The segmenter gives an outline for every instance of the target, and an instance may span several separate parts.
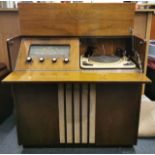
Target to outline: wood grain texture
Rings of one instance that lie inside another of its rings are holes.
[[[21,37],[17,36],[19,37],[15,37],[7,40],[7,48],[8,52],[9,64],[9,68],[12,72],[15,68],[15,67],[19,51],[21,41]]]
[[[79,40],[75,38],[70,38],[72,39],[66,38],[59,38],[51,39],[53,38],[41,39],[33,39],[27,38],[29,39],[22,39],[19,51],[18,59],[17,60],[15,70],[60,70],[67,69],[65,70],[74,69],[79,69]],[[51,57],[46,58],[46,60],[42,63],[39,62],[39,58],[33,58],[33,62],[31,63],[26,63],[26,59],[29,54],[29,49],[31,45],[68,45],[70,46],[69,57],[70,62],[66,64],[63,62],[63,58],[58,58],[57,62],[52,64]]]
[[[130,41],[130,37],[124,37],[119,36],[115,37],[107,37],[103,38],[99,37],[101,38],[92,37],[80,38],[80,54],[84,54],[89,46],[91,45],[92,46],[95,48],[93,54],[94,55],[114,55],[116,51],[116,49],[120,48],[122,49],[126,49],[129,54],[131,50],[131,49],[127,49],[128,45],[131,48],[131,45],[129,39]]]
[[[51,146],[59,143],[59,130],[58,109],[58,89],[56,84],[28,84],[30,85],[24,84],[19,84],[21,85],[13,85],[14,97],[17,119],[17,127],[19,144],[21,144],[25,146]]]
[[[63,113],[65,113],[65,109],[64,100],[65,100],[64,95],[64,84],[59,84],[58,87],[58,98],[59,112],[59,129],[60,143],[65,143],[65,117],[64,119],[65,114]]]
[[[74,142],[76,143],[80,143],[80,86],[79,84],[75,84],[73,85],[74,89],[74,94],[73,92],[74,96],[73,95],[74,99],[74,101],[73,99],[74,105]]]
[[[155,15],[152,15],[152,19],[151,30],[150,40],[155,40]]]
[[[150,80],[142,73],[110,73],[102,72],[96,71],[98,72],[80,71],[71,71],[67,72],[63,71],[47,72],[38,72],[40,71],[32,72],[28,72],[17,71],[10,73],[4,80],[3,78],[3,82],[11,83],[15,83],[28,82],[28,83],[35,82],[58,82],[138,82],[143,83],[150,82]]]
[[[95,130],[96,118],[96,85],[94,84],[90,84],[90,99],[89,114],[89,142],[90,144],[94,144],[95,142],[95,132],[96,128]]]
[[[7,48],[6,40],[11,37],[18,35],[20,32],[19,21],[18,12],[6,11],[8,12],[0,12],[0,62],[2,62],[6,64],[9,69],[9,64]]]
[[[139,37],[143,39],[145,39],[146,35],[147,23],[147,14],[149,13],[143,12],[136,12],[134,20],[134,28],[133,33],[134,35]]]
[[[137,138],[138,129],[139,115],[140,104],[141,92],[141,84],[120,84],[114,83],[116,84],[97,84],[96,89],[96,100],[97,98],[96,105],[96,145],[113,146],[115,145],[120,146],[130,146],[136,144]]]
[[[82,85],[81,94],[82,92],[81,96],[82,94],[81,101],[81,120],[82,118],[81,126],[82,130],[81,128],[82,139],[82,143],[84,144],[87,144],[88,142],[88,137],[87,139],[88,135],[88,117],[89,119],[88,114],[88,84],[86,83]]]
[[[69,143],[73,143],[73,132],[72,134],[73,130],[73,125],[72,110],[73,110],[72,105],[72,84],[66,84],[66,99],[65,97],[66,103],[66,127],[67,141],[68,145]]]
[[[90,3],[68,4],[70,3],[62,4],[45,4],[47,3],[41,4],[24,4],[20,3],[19,6],[20,23],[21,29],[21,35],[32,35],[39,36],[37,35],[46,36],[52,36],[50,35],[57,36],[102,36],[107,35],[105,36],[126,35],[131,35],[131,31],[129,29],[133,27],[133,24],[135,4],[112,3],[88,4]]]

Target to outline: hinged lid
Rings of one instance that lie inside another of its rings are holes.
[[[32,36],[90,36],[122,36],[131,35],[133,26],[134,14],[135,4],[131,3],[88,3],[72,3],[68,4],[56,3],[38,3],[28,4],[21,3],[19,6],[20,23],[21,29],[21,35]]]

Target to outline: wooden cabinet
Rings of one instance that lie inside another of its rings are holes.
[[[24,146],[71,146],[87,146],[130,146],[136,144],[138,127],[142,84],[151,81],[143,74],[146,57],[144,49],[145,45],[145,41],[137,37],[133,36],[132,32],[134,15],[134,4],[123,3],[117,4],[86,4],[82,3],[74,4],[19,4],[21,35],[8,41],[9,48],[9,55],[12,72],[2,82],[12,84],[14,97],[16,106],[18,139],[20,144]],[[108,68],[81,68],[82,56],[88,60],[84,65],[94,65],[88,63],[91,61],[90,57],[103,58],[108,57],[110,61],[94,61],[97,63],[112,65]],[[69,46],[69,50],[61,52],[59,50],[51,52],[49,46]],[[125,61],[122,68],[114,66],[118,64]],[[37,46],[37,50],[32,52],[31,47]],[[110,60],[116,56],[117,60],[112,61]],[[127,68],[128,65],[133,67]],[[63,54],[68,52],[70,54]]]

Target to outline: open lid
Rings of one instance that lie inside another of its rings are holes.
[[[124,36],[131,35],[133,26],[134,14],[135,4],[131,3],[73,3],[64,3],[66,4],[58,3],[29,3],[31,4],[20,3],[19,6],[20,23],[21,31],[21,35],[30,36]]]

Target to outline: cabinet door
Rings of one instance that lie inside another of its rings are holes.
[[[17,127],[19,144],[21,144],[25,146],[50,146],[59,142],[59,138],[58,117],[58,104],[57,85],[55,84],[18,84],[14,85],[14,92],[16,104],[17,122]]]
[[[139,116],[140,105],[141,93],[141,84],[127,83],[111,83],[107,84],[97,84],[96,91],[96,97],[97,101],[96,106],[96,145],[109,145],[107,146],[114,145],[131,145],[136,144],[138,128]]]

